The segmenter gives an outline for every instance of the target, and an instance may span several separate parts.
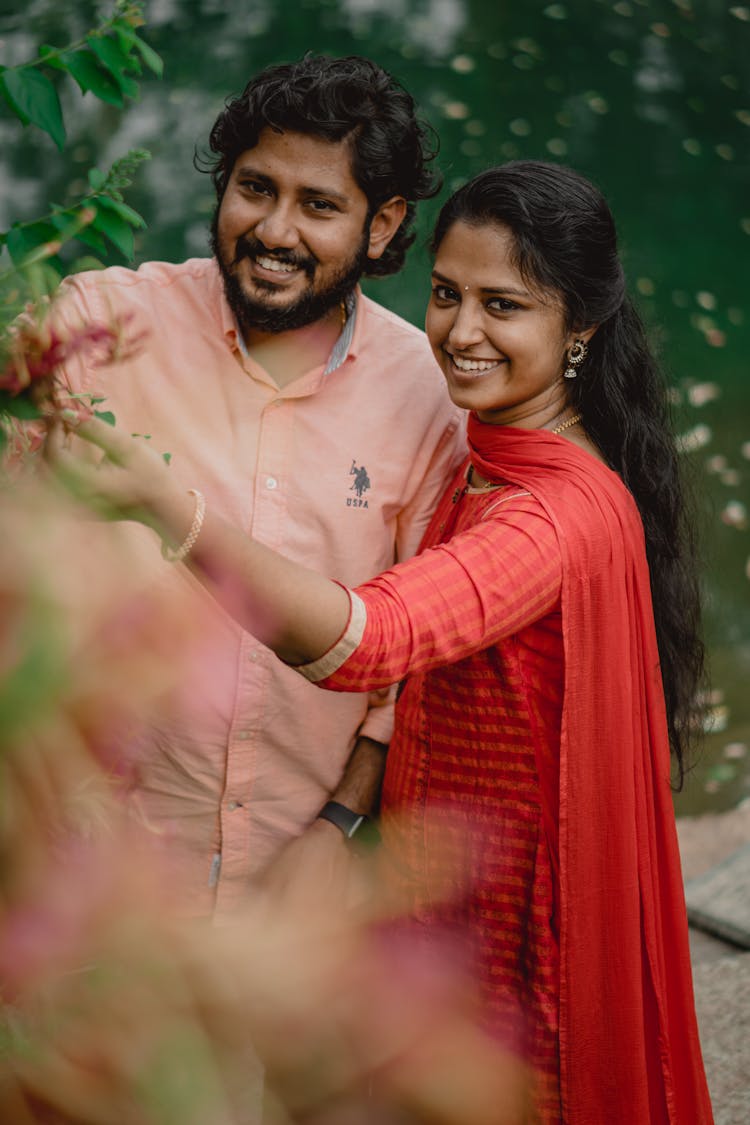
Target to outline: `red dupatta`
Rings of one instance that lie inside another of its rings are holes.
[[[486,479],[518,484],[538,498],[557,531],[563,564],[561,601],[565,666],[560,756],[559,826],[560,1030],[561,1093],[565,1125],[707,1125],[713,1121],[697,1032],[683,887],[670,786],[669,745],[642,525],[632,497],[616,474],[572,442],[547,432],[484,424],[472,413],[467,427],[472,462]],[[431,541],[441,524],[449,528],[454,507],[448,490],[424,538]]]

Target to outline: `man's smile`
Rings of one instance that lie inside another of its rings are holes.
[[[281,261],[277,259],[265,256],[258,256],[255,260],[256,264],[263,268],[273,272],[288,273],[296,271],[298,267],[293,264]]]

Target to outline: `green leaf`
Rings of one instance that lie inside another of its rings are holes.
[[[52,223],[39,222],[23,226],[14,226],[6,233],[6,245],[14,265],[18,266],[22,264],[28,255],[46,243],[56,240],[58,233]]]
[[[94,414],[97,418],[114,427],[116,423],[115,415],[110,411],[101,411],[95,410]]]
[[[123,93],[126,93],[125,85],[132,80],[125,79],[125,72],[132,69],[131,62],[127,54],[121,48],[114,38],[107,36],[100,36],[90,35],[86,40],[88,46],[101,64],[113,77]]]
[[[147,224],[140,214],[123,202],[114,199],[108,196],[102,196],[97,199],[97,203],[111,210],[117,214],[133,227],[140,228],[145,228]]]
[[[91,226],[106,236],[109,240],[123,255],[128,260],[132,260],[134,252],[134,235],[132,227],[121,217],[104,206],[100,206],[102,199],[107,197],[100,197],[95,200],[97,207],[97,215]]]
[[[4,396],[4,401],[0,401],[0,409],[6,413],[20,420],[26,421],[38,419],[42,416],[40,411],[36,405],[28,399],[22,396]]]
[[[124,75],[120,78],[120,83],[123,94],[133,100],[137,99],[139,92],[139,87],[137,82],[133,79]]]
[[[107,252],[106,244],[101,236],[97,232],[92,230],[90,225],[79,231],[76,235],[77,240],[98,254],[104,256]]]
[[[101,67],[95,55],[85,46],[75,51],[65,51],[56,59],[50,59],[49,64],[70,74],[83,93],[92,92],[100,101],[120,107],[123,105],[123,97],[118,84],[111,76],[109,72]]]
[[[21,122],[25,126],[30,123],[29,119],[23,111],[15,104],[6,87],[2,76],[5,71],[5,67],[0,73],[0,93],[14,114]]]
[[[107,178],[106,174],[95,167],[89,169],[87,177],[89,184],[94,191],[100,191],[106,182]]]
[[[134,37],[134,46],[139,52],[146,66],[159,78],[163,77],[164,64],[161,58],[150,46],[137,36]]]
[[[50,218],[50,222],[55,228],[64,242],[75,239],[94,250],[99,254],[105,255],[107,251],[106,244],[101,236],[90,229],[90,224],[81,225],[80,216],[75,209],[70,209],[53,213]]]
[[[171,464],[170,463],[173,455],[169,452],[162,453],[162,458],[167,465]]]
[[[22,119],[34,124],[50,136],[61,151],[65,144],[65,131],[59,99],[55,88],[48,78],[33,68],[25,69],[6,69],[0,77],[6,98]]]
[[[53,205],[53,210],[48,222],[56,229],[57,236],[61,243],[66,243],[77,237],[81,230],[89,224],[82,222],[80,211],[76,208],[60,208]]]
[[[55,67],[59,66],[57,60],[59,53],[59,49],[48,44],[41,44],[38,48],[38,54],[41,61],[50,66]]]

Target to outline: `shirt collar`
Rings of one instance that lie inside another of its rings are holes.
[[[339,336],[334,344],[324,371],[324,375],[330,374],[343,364],[349,354],[356,325],[358,308],[358,290],[354,289],[345,299],[346,319]],[[246,358],[251,358],[245,341],[234,316],[232,316],[231,333],[242,355]]]
[[[328,375],[337,369],[346,359],[349,353],[353,336],[357,314],[358,299],[356,291],[352,291],[345,299],[346,319],[341,332],[331,351],[324,375]]]

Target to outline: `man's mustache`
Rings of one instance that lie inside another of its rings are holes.
[[[259,240],[255,238],[242,237],[237,240],[234,259],[231,265],[235,266],[247,257],[255,259],[259,256],[269,256],[275,260],[301,269],[312,279],[317,261],[311,256],[301,256],[288,249],[283,248],[269,249]]]

